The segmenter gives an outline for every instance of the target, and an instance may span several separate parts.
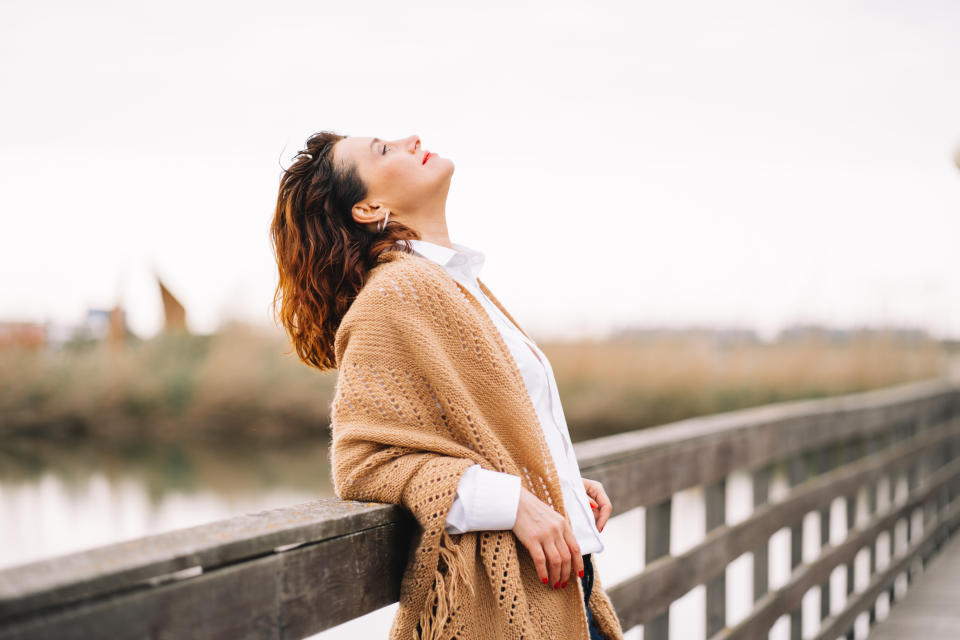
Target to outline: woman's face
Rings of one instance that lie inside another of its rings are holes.
[[[334,162],[354,165],[368,192],[364,200],[354,205],[354,218],[362,224],[378,220],[383,217],[383,210],[389,211],[391,217],[413,220],[443,210],[454,166],[453,162],[422,148],[419,137],[412,135],[402,139],[384,140],[374,137],[346,137],[337,142],[333,149]]]

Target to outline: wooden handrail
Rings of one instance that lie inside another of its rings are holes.
[[[942,379],[838,397],[782,403],[692,419],[574,444],[583,476],[602,481],[617,513],[647,507],[648,554],[645,570],[607,589],[626,629],[644,623],[646,640],[664,639],[669,605],[698,584],[714,585],[734,559],[753,549],[764,559],[769,535],[787,526],[796,533],[805,513],[825,510],[836,497],[849,498],[864,486],[873,488],[881,478],[903,474],[912,479],[908,498],[849,531],[844,542],[823,545],[817,558],[804,564],[795,557],[789,582],[768,594],[759,593],[749,616],[728,627],[717,613],[717,590],[708,600],[711,640],[759,637],[785,612],[794,616],[805,591],[824,582],[835,567],[848,565],[861,547],[873,545],[877,536],[922,507],[935,524],[908,551],[876,575],[868,591],[880,593],[918,557],[924,558],[958,527],[960,476],[960,388]],[[87,637],[105,633],[113,638],[156,636],[305,637],[397,601],[407,551],[417,524],[402,506],[323,498],[291,507],[258,512],[0,570],[0,640],[49,637]],[[765,479],[775,466],[789,468],[792,487],[782,500],[757,506],[749,517],[732,525],[722,522],[722,493],[715,490],[730,473],[747,471]],[[698,486],[711,487],[708,500],[719,500],[721,522],[711,525],[700,543],[682,553],[669,555],[669,503],[675,493]],[[868,595],[852,593],[843,612],[822,616],[828,638],[839,636],[872,601]]]

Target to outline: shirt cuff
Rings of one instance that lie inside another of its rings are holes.
[[[445,528],[450,533],[465,533],[469,531],[492,530],[510,530],[515,524],[518,510],[521,487],[521,477],[511,474],[484,469],[478,463],[467,469],[461,477],[456,496],[448,515]]]

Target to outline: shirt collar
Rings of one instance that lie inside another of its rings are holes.
[[[465,267],[476,278],[479,274],[485,262],[485,253],[462,244],[451,242],[452,249],[429,241],[413,239],[409,241],[415,252],[426,258],[431,260],[444,267]]]

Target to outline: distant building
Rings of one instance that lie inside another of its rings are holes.
[[[102,340],[106,338],[109,331],[110,321],[110,310],[106,309],[102,309],[88,308],[84,320],[75,333],[75,337],[94,340]]]
[[[46,327],[42,324],[22,321],[1,321],[0,326],[0,349],[16,348],[40,349],[45,347],[47,343]]]
[[[163,333],[189,333],[186,323],[186,313],[184,307],[157,276],[157,281],[159,285],[163,304],[164,314],[164,322]]]
[[[126,344],[127,332],[127,328],[125,318],[125,310],[118,304],[108,313],[108,320],[107,341],[110,347],[115,348],[121,348]]]
[[[127,332],[125,310],[118,303],[111,309],[101,309],[91,308],[87,310],[83,323],[74,330],[74,338],[98,341],[103,341],[114,347],[121,346],[125,343]]]
[[[883,337],[901,342],[920,344],[932,340],[931,336],[925,329],[909,327],[864,327],[849,328],[831,327],[814,324],[796,324],[784,328],[779,332],[778,341],[784,343],[792,343],[816,341],[827,342],[834,344],[847,344],[856,339],[873,338]]]
[[[762,341],[756,332],[749,328],[691,327],[671,327],[667,326],[659,327],[654,326],[646,327],[639,326],[622,328],[611,332],[611,339],[624,339],[654,341],[672,338],[680,338],[690,341],[697,340],[722,346],[729,346],[741,344],[760,344]]]

